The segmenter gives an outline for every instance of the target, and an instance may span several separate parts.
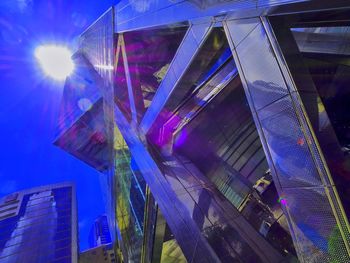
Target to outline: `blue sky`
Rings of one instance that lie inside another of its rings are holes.
[[[80,239],[80,248],[83,250],[87,248],[88,233],[94,218],[104,212],[98,172],[88,166],[52,144],[56,125],[59,106],[63,87],[63,83],[57,83],[44,76],[34,56],[34,50],[39,45],[47,43],[57,43],[73,47],[77,36],[116,1],[110,0],[99,1],[94,0],[0,0],[0,7],[0,143],[1,147],[0,158],[0,196],[25,188],[65,181],[75,181],[77,185],[78,208]]]

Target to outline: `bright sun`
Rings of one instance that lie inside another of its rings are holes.
[[[72,54],[70,50],[64,46],[48,45],[43,45],[36,48],[35,52],[35,56],[38,60],[45,74],[51,77],[56,80],[63,80],[73,72],[74,68],[74,64],[71,58]]]

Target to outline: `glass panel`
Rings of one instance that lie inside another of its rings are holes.
[[[174,262],[183,263],[187,263],[187,261],[183,253],[170,229],[168,225],[166,225],[164,237],[162,247],[161,259],[160,262],[163,263],[169,263]]]
[[[100,93],[96,90],[99,86],[103,85],[103,81],[99,75],[88,61],[80,55],[76,55],[75,60],[77,63],[77,74],[67,79],[64,91],[64,100],[59,118],[59,136],[55,142],[55,144],[75,156],[97,169],[103,172],[107,168],[109,164],[107,159],[108,155],[107,136],[104,115],[104,108]]]
[[[152,253],[150,261],[151,262],[169,263],[176,262],[186,263],[187,261],[171,230],[166,222],[160,209],[156,207],[155,210],[156,215],[155,220],[151,229],[149,229],[153,232],[152,235],[153,244],[151,249]]]
[[[63,98],[60,106],[57,131],[56,132],[56,137],[62,134],[77,121],[84,113],[90,109],[93,105],[101,96],[98,86],[102,84],[101,79],[90,63],[83,54],[78,53],[73,56],[75,67],[74,72],[65,83],[63,94]]]
[[[128,120],[130,121],[131,119],[131,113],[129,97],[128,90],[126,75],[125,69],[124,66],[123,51],[119,43],[122,42],[122,35],[119,35],[118,46],[117,45],[116,58],[116,66],[115,79],[114,94],[115,102]]]
[[[107,182],[106,189],[103,194],[110,223],[114,225],[114,202],[112,199],[112,193],[111,188],[114,172],[113,159],[113,135],[115,123],[114,118],[114,110],[115,104],[114,99],[115,73],[114,69],[115,59],[115,36],[114,32],[115,12],[114,6],[108,10],[86,30],[79,38],[79,51],[84,53],[101,77],[103,82],[99,85],[99,89],[103,102],[99,104],[95,103],[93,107],[100,105],[100,113],[92,116],[94,120],[98,120],[97,122],[93,122],[95,126],[91,134],[82,124],[83,131],[77,137],[73,137],[78,144],[79,150],[78,155],[78,159],[82,159],[86,162],[105,174],[107,176],[101,176],[101,182]],[[85,144],[82,138],[86,137],[89,142]]]
[[[124,33],[125,48],[128,60],[129,71],[132,82],[133,92],[139,120],[140,120],[149,106],[158,88],[160,83],[164,77],[174,56],[176,51],[182,40],[187,29],[187,26],[180,26],[176,25],[176,26],[128,32]]]
[[[200,48],[197,54],[194,58],[191,64],[173,91],[171,97],[167,102],[164,108],[153,124],[149,132],[149,139],[160,138],[158,134],[159,130],[163,127],[164,123],[169,120],[171,115],[176,109],[182,103],[187,99],[195,97],[199,89],[218,71],[232,56],[223,28],[217,27],[212,29],[204,43]],[[199,97],[197,103],[199,107],[201,106]],[[207,90],[213,86],[207,85]],[[205,96],[201,97],[205,99]],[[170,126],[174,126],[172,123]]]
[[[130,167],[132,172],[131,179],[130,195],[130,199],[132,206],[132,211],[133,211],[138,228],[143,232],[144,219],[145,197],[145,192],[146,184],[135,162],[136,161],[131,161]]]
[[[212,74],[216,72],[216,70],[232,56],[223,28],[217,27],[212,29],[204,44],[200,48],[196,56],[176,87],[171,99],[167,104],[166,107],[168,111],[174,110],[183,99],[191,94],[195,89],[203,84]]]
[[[125,142],[122,138],[120,132],[116,128],[115,137],[120,139],[115,142],[116,153],[115,158],[116,175],[115,173],[116,187],[116,217],[118,232],[118,237],[120,241],[124,259],[126,261],[130,261],[139,262],[141,257],[141,253],[143,237],[143,226],[145,202],[144,181],[140,180],[138,173],[140,173],[136,165],[133,161],[128,148]]]

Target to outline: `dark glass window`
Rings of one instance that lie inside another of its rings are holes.
[[[215,27],[211,31],[186,71],[183,76],[179,81],[172,93],[164,108],[159,115],[148,133],[148,138],[152,143],[157,145],[164,144],[164,140],[169,140],[169,136],[178,125],[177,116],[174,117],[174,112],[185,102],[190,99],[195,100],[198,107],[195,109],[192,104],[193,112],[204,105],[200,105],[206,101],[201,102],[200,100],[205,98],[205,95],[198,94],[203,98],[198,98],[197,94],[199,91],[208,81],[232,56],[223,28],[219,27]],[[210,91],[209,90],[214,86],[209,84],[206,90],[206,96]],[[158,139],[162,138],[162,142]],[[165,125],[168,128],[164,128]]]
[[[191,63],[191,64],[177,85],[172,95],[171,99],[167,102],[166,109],[169,111],[173,111],[184,99],[192,94],[215,74],[218,69],[232,56],[229,45],[226,38],[225,33],[222,27],[214,27],[211,31]]]
[[[128,61],[129,73],[132,81],[133,93],[139,120],[140,120],[151,103],[154,96],[161,82],[164,77],[175,54],[187,30],[187,26],[180,25],[176,25],[171,27],[159,28],[127,32],[122,35],[124,35],[125,47]]]

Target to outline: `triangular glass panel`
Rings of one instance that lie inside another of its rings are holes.
[[[119,108],[124,114],[126,118],[130,121],[131,119],[131,113],[129,97],[127,82],[123,56],[122,53],[122,49],[120,45],[119,47],[119,52],[117,52],[117,64],[116,68],[115,77],[114,94],[115,102]]]
[[[123,33],[128,61],[129,71],[132,82],[134,98],[138,116],[138,120],[141,120],[146,110],[149,106],[161,82],[164,77],[175,54],[187,30],[187,26],[182,25],[171,27],[161,28],[142,30]]]

